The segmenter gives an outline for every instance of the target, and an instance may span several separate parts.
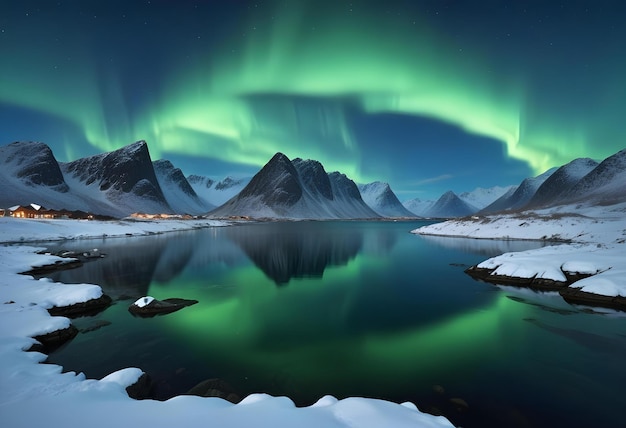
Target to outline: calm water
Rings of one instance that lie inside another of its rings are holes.
[[[483,427],[623,426],[626,413],[626,318],[614,314],[604,315],[569,306],[558,295],[499,288],[472,280],[463,273],[464,268],[502,252],[534,248],[542,244],[425,237],[407,233],[421,223],[394,222],[301,222],[256,224],[138,238],[79,241],[49,247],[84,250],[96,247],[108,253],[108,257],[52,277],[63,282],[97,282],[117,303],[96,317],[76,319],[79,330],[110,323],[96,330],[79,334],[70,344],[50,355],[49,361],[96,378],[128,366],[140,367],[153,377],[159,399],[185,392],[203,379],[218,377],[229,383],[242,396],[255,392],[289,396],[299,405],[309,405],[324,395],[377,397],[399,402],[410,400],[426,411],[443,413],[458,426]],[[148,294],[160,299],[171,297],[197,299],[200,303],[169,315],[149,319],[133,318],[126,309],[135,298]],[[461,408],[452,399],[463,398],[469,407]]]

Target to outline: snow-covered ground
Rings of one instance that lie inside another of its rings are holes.
[[[448,221],[427,226],[411,231],[415,234],[465,237],[481,239],[506,239],[561,240],[572,241],[567,245],[559,245],[521,252],[504,254],[485,261],[477,266],[481,268],[495,269],[492,274],[522,278],[536,277],[558,281],[565,281],[564,271],[594,274],[569,286],[586,292],[606,296],[626,296],[626,203],[607,207],[566,206],[555,209],[500,215],[475,217]]]
[[[53,263],[60,258],[35,253],[42,248],[4,245],[0,247],[0,414],[3,427],[13,428],[43,426],[51,428],[79,427],[144,426],[169,428],[175,426],[197,427],[211,425],[223,427],[426,427],[453,427],[447,419],[421,413],[412,403],[397,404],[381,400],[358,398],[336,399],[327,395],[311,406],[297,409],[289,398],[254,393],[236,405],[219,398],[203,398],[191,396],[179,396],[164,402],[149,400],[136,401],[128,397],[125,388],[136,382],[143,372],[137,368],[126,368],[99,380],[86,379],[84,375],[71,372],[63,373],[60,366],[45,364],[46,355],[36,352],[24,352],[36,342],[32,337],[68,327],[71,323],[67,318],[50,316],[46,308],[87,301],[102,294],[100,287],[88,284],[65,285],[18,274],[35,266]],[[140,235],[226,224],[209,220],[126,221],[106,222],[67,220],[35,220],[0,218],[0,243],[85,238],[90,237]]]
[[[216,226],[224,226],[228,224],[222,221],[202,219],[185,220],[181,219],[153,220],[129,219],[105,221],[89,220],[36,219],[16,219],[9,217],[0,217],[0,243],[8,243],[42,241],[89,238],[112,237],[147,235],[151,234]]]

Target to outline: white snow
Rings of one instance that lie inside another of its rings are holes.
[[[134,304],[135,305],[139,307],[144,307],[148,305],[153,301],[155,300],[154,297],[150,296],[144,296],[146,297],[142,297],[135,301]]]
[[[626,203],[616,205],[601,207],[567,206],[534,212],[528,212],[448,221],[427,226],[411,231],[416,234],[446,236],[461,236],[482,239],[556,239],[573,241],[569,244],[551,246],[528,251],[503,254],[480,263],[477,267],[495,269],[492,274],[523,278],[537,277],[565,282],[566,278],[563,272],[574,273],[595,274],[593,276],[580,280],[569,286],[587,292],[607,296],[626,296]]]
[[[205,227],[220,226],[228,224],[221,221],[205,219],[196,219],[186,220],[180,219],[152,220],[127,219],[107,221],[84,220],[44,219],[21,219],[9,217],[0,217],[0,243],[4,243],[74,239],[93,237],[120,237],[161,233],[178,230],[186,230]]]
[[[251,177],[235,178],[229,176],[220,181],[216,181],[204,176],[187,176],[188,182],[199,197],[216,207],[220,206],[230,199],[237,195],[250,181]]]
[[[409,200],[402,202],[403,206],[413,213],[418,216],[425,217],[429,209],[436,201],[430,200],[421,200],[418,198],[414,199]]]
[[[53,255],[35,254],[39,247],[0,245],[0,413],[2,426],[13,428],[44,426],[51,428],[81,427],[108,428],[115,426],[149,426],[155,428],[169,428],[173,426],[197,427],[211,425],[223,427],[298,427],[302,428],[333,427],[422,427],[426,428],[453,427],[446,418],[420,413],[412,403],[397,404],[381,400],[361,398],[336,399],[330,396],[321,397],[318,402],[309,407],[297,408],[290,399],[254,393],[236,405],[219,398],[204,398],[192,396],[179,396],[163,402],[148,400],[137,401],[128,397],[125,388],[138,380],[143,372],[137,368],[127,368],[113,373],[100,380],[86,379],[85,375],[72,372],[63,373],[60,365],[42,364],[47,356],[37,352],[24,352],[36,342],[31,337],[69,327],[70,322],[67,318],[50,316],[46,309],[53,305],[70,304],[101,295],[100,287],[88,284],[68,285],[36,280],[29,276],[17,274],[36,266],[51,263],[59,259]],[[0,218],[0,242],[7,242],[94,237],[154,233],[225,224],[205,221],[130,221],[108,222],[65,220],[33,220]]]
[[[377,181],[366,184],[358,184],[357,186],[364,202],[378,214],[384,217],[410,217],[415,215],[404,207],[400,202],[388,183]]]
[[[458,195],[461,200],[475,207],[479,210],[484,208],[492,203],[510,190],[516,188],[516,186],[509,186],[505,187],[496,186],[489,188],[483,188],[479,187],[470,192],[464,192]]]

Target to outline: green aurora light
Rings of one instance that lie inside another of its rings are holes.
[[[496,64],[500,60],[477,42],[460,48],[458,40],[442,31],[426,14],[401,20],[365,4],[347,14],[344,5],[327,2],[273,2],[263,11],[252,10],[235,26],[234,37],[214,40],[202,50],[179,45],[162,47],[169,54],[176,53],[152,92],[145,94],[139,106],[132,101],[124,71],[114,50],[103,53],[95,51],[90,38],[71,37],[60,43],[50,38],[38,40],[36,52],[24,50],[24,40],[3,34],[2,57],[11,58],[11,67],[4,68],[0,102],[52,115],[80,131],[91,145],[103,151],[113,150],[138,139],[148,140],[154,159],[172,153],[261,167],[278,150],[290,156],[319,159],[330,170],[340,170],[360,183],[376,179],[361,166],[389,150],[387,141],[366,154],[351,125],[349,114],[355,109],[365,115],[388,113],[429,118],[502,143],[507,156],[526,162],[536,174],[581,156],[602,158],[622,148],[616,112],[588,117],[588,110],[563,107],[571,98],[563,91],[563,99],[546,103],[532,68],[519,67],[529,55],[510,65]],[[592,109],[602,100],[607,111],[624,111],[624,89],[607,89],[588,101]],[[617,80],[625,62],[616,60],[616,66],[596,77]],[[71,51],[72,65],[51,66]],[[68,140],[65,153],[68,158],[75,152]],[[51,23],[44,30],[58,30],[59,23]],[[146,64],[146,69],[135,73],[151,73],[152,64]],[[175,62],[186,54],[192,60]],[[174,34],[167,31],[158,41]]]

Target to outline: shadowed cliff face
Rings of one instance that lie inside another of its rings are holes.
[[[68,187],[65,181],[58,163],[51,150],[46,144],[37,142],[15,142],[4,147],[0,148],[0,164],[4,170],[10,169],[15,173],[16,177],[32,185],[41,185],[46,186],[63,193],[68,191]]]
[[[111,152],[81,159],[65,164],[65,171],[78,177],[87,184],[97,182],[101,191],[112,189],[125,193],[134,192],[141,196],[148,197],[165,204],[165,200],[156,178],[148,150],[147,143],[141,141]]]
[[[302,197],[302,190],[298,180],[298,175],[296,170],[287,157],[281,153],[277,153],[253,178],[250,182],[239,194],[238,199],[243,199],[247,197],[259,197],[261,201],[270,206],[277,204],[282,204],[288,206],[295,204]]]

